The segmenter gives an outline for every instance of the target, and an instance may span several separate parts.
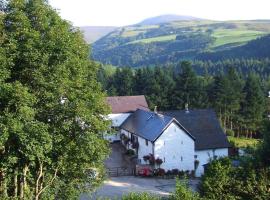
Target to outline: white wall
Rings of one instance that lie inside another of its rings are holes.
[[[148,145],[146,145],[146,143],[145,139],[144,139],[140,137],[138,137],[139,146],[138,151],[138,158],[141,162],[141,164],[148,164],[148,162],[145,162],[143,159],[144,156],[151,154],[153,154],[153,145],[151,141],[148,141]]]
[[[195,147],[194,140],[185,132],[181,129],[180,129],[178,125],[173,122],[163,133],[156,141],[154,146],[154,150],[155,158],[159,158],[163,160],[163,165],[162,163],[161,168],[164,168],[166,170],[177,169],[186,171],[187,170],[192,171],[190,170],[194,170],[194,159]],[[165,161],[164,163],[164,159],[165,157]]]
[[[109,114],[106,119],[111,120],[112,122],[112,127],[118,127],[128,118],[131,113],[120,113],[118,114]],[[104,139],[108,140],[112,142],[115,141],[119,141],[120,139],[120,134],[118,131],[118,133],[110,135],[111,134],[106,134],[104,137]]]
[[[196,158],[199,162],[198,168],[196,170],[195,174],[198,178],[199,177],[204,173],[204,169],[203,165],[204,165],[210,162],[209,161],[214,159],[215,156],[217,158],[224,157],[228,156],[228,148],[223,148],[219,149],[211,149],[205,150],[195,151],[195,160]]]

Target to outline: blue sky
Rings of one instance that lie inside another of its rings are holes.
[[[270,0],[78,0],[74,1],[68,0],[49,0],[50,4],[59,11],[60,15],[65,19],[71,21],[76,26],[120,26],[134,24],[146,18],[166,14],[172,14],[187,15],[209,19],[218,20],[233,20],[256,19],[270,19]]]

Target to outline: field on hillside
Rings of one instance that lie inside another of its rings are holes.
[[[117,66],[124,66],[137,67],[147,65],[153,65],[167,63],[176,63],[182,59],[196,59],[206,52],[213,53],[228,50],[232,50],[237,47],[245,45],[249,42],[266,35],[270,34],[270,21],[235,21],[221,22],[205,20],[199,21],[182,21],[153,25],[136,25],[119,28],[99,40],[93,44],[93,58],[100,62]],[[245,55],[240,55],[240,57],[245,57]]]
[[[257,38],[266,34],[265,32],[249,30],[238,30],[222,29],[218,29],[220,30],[215,30],[212,35],[216,40],[215,40],[214,44],[209,47],[214,48],[221,46],[229,44],[235,44],[240,45],[238,44],[243,44],[251,40],[253,40]]]

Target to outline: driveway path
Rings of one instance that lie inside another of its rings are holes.
[[[121,199],[121,195],[122,196],[131,192],[146,192],[161,196],[168,196],[172,192],[175,190],[175,180],[173,179],[165,179],[145,178],[129,176],[124,176],[122,177],[115,177],[108,179],[110,180],[105,181],[104,185],[97,190],[93,195],[92,198],[86,195],[82,195],[80,199],[81,200],[93,200],[98,198],[103,197],[111,199]],[[190,185],[193,190],[196,186],[198,182],[197,180],[192,180]]]

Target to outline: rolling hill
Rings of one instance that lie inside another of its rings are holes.
[[[202,59],[207,60],[208,58],[217,60],[224,59],[222,52],[226,53],[226,58],[230,58],[230,55],[250,58],[254,56],[256,59],[257,55],[246,52],[244,48],[249,48],[249,42],[270,34],[270,20],[236,21],[216,21],[188,18],[183,18],[179,21],[169,20],[169,22],[161,23],[157,17],[146,20],[139,24],[118,28],[92,44],[92,57],[96,60],[105,64],[111,64],[117,66],[126,66],[135,67],[157,65],[176,63],[184,59],[195,60]],[[259,42],[255,42],[255,45],[260,45]],[[261,48],[258,46],[252,48]],[[266,55],[264,52],[261,55]],[[265,48],[261,51],[267,50]],[[229,52],[235,52],[230,54]]]
[[[86,26],[82,27],[79,27],[81,31],[82,31],[84,35],[85,41],[89,44],[94,42],[111,32],[115,30],[118,27],[106,26]]]
[[[201,19],[196,17],[181,15],[163,15],[159,16],[146,19],[136,25],[154,25],[158,24],[167,23],[175,21],[182,21],[186,20],[184,21],[190,20],[188,21],[203,20]]]

